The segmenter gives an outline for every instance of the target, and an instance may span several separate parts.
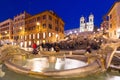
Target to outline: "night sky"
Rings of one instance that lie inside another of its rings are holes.
[[[106,14],[109,10],[113,4],[115,0],[1,0],[0,3],[0,22],[1,22],[9,18],[12,18],[18,14],[23,13],[21,12],[25,11],[33,15],[34,15],[46,10],[52,10],[60,17],[64,20],[65,24],[65,30],[71,29],[74,28],[78,28],[79,26],[79,20],[81,16],[83,16],[87,18],[88,18],[88,17],[90,13],[94,14],[95,19],[93,20],[95,20],[94,24],[99,27],[102,20],[102,16]]]

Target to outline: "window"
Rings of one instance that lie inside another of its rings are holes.
[[[29,45],[31,45],[31,41],[29,41]]]
[[[44,39],[46,36],[44,31],[43,36]]]
[[[90,22],[92,22],[92,19],[90,19]]]
[[[52,20],[52,18],[49,14],[49,20]]]
[[[27,36],[25,36],[25,41],[27,38]]]
[[[37,45],[41,44],[40,43],[40,41],[37,41]]]
[[[58,20],[55,20],[55,23],[58,24]]]
[[[49,33],[49,37],[51,37],[51,33]]]
[[[84,21],[81,21],[81,23],[84,23]]]
[[[110,16],[110,19],[112,19],[112,13]]]
[[[40,19],[40,17],[37,17],[37,21],[41,20]]]
[[[49,29],[52,29],[52,24],[50,24],[48,25]]]
[[[43,24],[43,28],[46,28],[46,24]]]
[[[37,37],[39,40],[39,34],[38,32]]]
[[[31,33],[29,36],[29,39],[31,39]]]
[[[33,39],[35,39],[35,34],[33,34]]]
[[[112,24],[110,24],[110,28],[112,28]]]
[[[43,15],[43,19],[46,19],[46,15]]]
[[[57,27],[54,29],[57,31],[59,31],[59,28]]]

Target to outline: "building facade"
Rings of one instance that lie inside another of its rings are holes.
[[[28,46],[30,46],[31,45],[33,41],[38,44],[44,43],[48,43],[49,41],[49,43],[56,42],[59,40],[64,38],[64,24],[63,20],[59,17],[52,11],[45,11],[41,13],[40,13],[25,19],[25,28],[24,37],[25,47]]]
[[[13,38],[14,42],[18,42],[16,43],[23,45],[24,39],[25,25],[25,19],[31,16],[31,15],[24,11],[24,12],[16,16],[14,16],[13,21]]]
[[[80,19],[80,32],[93,31],[94,29],[94,15],[92,14],[90,14],[89,17],[88,23],[86,19],[84,19],[86,18],[82,16]]]
[[[110,9],[107,15],[109,18],[109,37],[112,38],[116,39],[120,38],[120,0],[116,1]]]
[[[61,18],[57,16],[57,14],[50,10],[51,11],[45,11],[35,15],[31,15],[28,13],[24,11],[24,12],[16,16],[14,16],[13,20],[11,19],[6,20],[0,23],[0,41],[1,39],[4,40],[10,40],[8,41],[12,40],[12,42],[19,45],[23,47],[25,47],[32,46],[30,45],[34,42],[38,44],[38,45],[42,43],[50,43],[59,41],[59,40],[64,38],[64,22]]]
[[[107,35],[105,36],[109,37],[108,32],[109,34],[108,28],[109,30],[109,23],[108,18],[105,14],[105,16],[103,16],[103,20],[100,26],[100,29],[103,33],[103,35]]]
[[[95,28],[94,25],[94,15],[92,14],[90,14],[89,17],[88,23],[85,18],[85,17],[82,16],[80,19],[80,27],[78,28],[67,30],[65,32],[66,37],[67,35],[76,34],[77,35],[81,33],[88,32],[86,33],[93,32]]]
[[[12,19],[8,19],[0,23],[0,40],[9,42],[13,40],[13,20]]]

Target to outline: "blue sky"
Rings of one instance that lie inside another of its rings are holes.
[[[102,20],[102,16],[106,14],[113,4],[115,0],[1,0],[0,3],[0,22],[1,22],[9,18],[12,18],[18,14],[23,13],[21,12],[26,11],[31,14],[34,15],[46,10],[52,10],[60,17],[64,20],[65,24],[65,30],[71,29],[74,28],[78,28],[79,26],[79,20],[81,16],[83,16],[87,18],[88,17],[90,13],[94,14],[95,19],[94,20],[95,22],[93,23],[97,26],[100,26],[100,24]]]

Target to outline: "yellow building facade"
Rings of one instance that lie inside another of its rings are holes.
[[[13,21],[13,37],[14,43],[20,44],[21,46],[25,46],[23,45],[24,43],[24,39],[25,25],[25,19],[29,17],[31,17],[31,15],[24,11],[23,13],[19,14],[16,16],[14,16]]]
[[[8,19],[0,23],[0,40],[4,41],[8,41],[5,43],[12,41],[13,37],[13,20],[12,19]]]
[[[25,22],[24,27],[20,26],[22,27],[18,26],[20,27],[18,28],[19,32],[17,35],[18,35],[18,40],[20,45],[26,47],[31,46],[33,42],[37,43],[37,45],[41,44],[42,43],[50,43],[59,41],[59,40],[64,38],[64,24],[63,20],[59,17],[52,11],[45,11],[43,12],[42,12],[33,16],[31,16],[27,18],[25,18]]]
[[[118,39],[120,36],[120,1],[116,1],[118,2],[115,2],[109,11],[107,15],[108,15],[109,19],[109,37],[114,39]]]

